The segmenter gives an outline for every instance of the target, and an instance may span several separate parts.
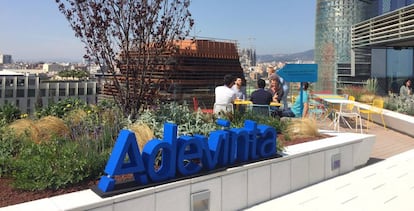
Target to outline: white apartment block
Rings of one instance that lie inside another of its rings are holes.
[[[68,98],[75,98],[80,99],[88,103],[93,104],[97,104],[97,83],[94,81],[53,81],[41,80],[41,78],[37,76],[7,71],[0,71],[0,106],[2,106],[6,103],[10,103],[18,107],[22,113],[33,113],[36,105],[41,105],[45,107],[52,103]]]

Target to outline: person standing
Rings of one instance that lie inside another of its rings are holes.
[[[289,88],[290,84],[286,80],[281,77],[279,77],[279,81],[282,87],[283,91],[283,95],[282,100],[284,107],[284,108],[288,108],[288,102],[287,97],[289,92]]]
[[[407,97],[412,94],[411,84],[411,80],[410,79],[406,79],[403,84],[400,88],[400,96]]]
[[[215,88],[215,100],[214,113],[217,114],[221,111],[229,112],[228,111],[228,105],[231,105],[236,98],[236,93],[232,90],[231,86],[232,87],[234,83],[234,77],[230,74],[228,74],[224,76],[224,84]]]
[[[302,92],[300,93],[299,94],[294,103],[291,109],[292,112],[294,113],[295,117],[306,117],[308,116],[309,106],[309,94],[308,92],[309,84],[310,83],[306,82],[301,83],[302,85]],[[300,85],[299,86],[299,91],[300,89]]]

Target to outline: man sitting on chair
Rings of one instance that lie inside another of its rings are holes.
[[[269,113],[269,107],[261,107],[255,108],[254,105],[260,105],[265,105],[269,106],[273,99],[273,97],[271,93],[265,90],[264,90],[266,82],[262,79],[258,79],[257,83],[258,89],[254,91],[251,95],[251,100],[253,104],[253,111],[261,111],[259,112],[265,114],[265,112]]]
[[[233,102],[236,98],[236,93],[230,88],[233,86],[234,82],[234,78],[232,75],[228,74],[224,76],[224,85],[216,87],[215,90],[215,100],[214,113],[218,115],[221,111],[228,112],[230,111],[228,107],[230,106],[232,107]]]

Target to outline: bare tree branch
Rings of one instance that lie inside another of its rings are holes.
[[[157,99],[157,88],[152,85],[168,78],[168,71],[164,71],[163,67],[168,60],[165,56],[175,51],[174,41],[181,40],[188,36],[194,22],[188,9],[190,4],[191,0],[56,0],[59,9],[66,17],[75,34],[85,45],[87,56],[101,66],[102,71],[106,70],[104,76],[107,84],[112,86],[114,100],[122,108],[124,115],[136,118],[140,110],[154,103]]]

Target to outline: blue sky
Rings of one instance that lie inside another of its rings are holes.
[[[317,0],[193,0],[190,10],[195,20],[195,26],[191,35],[221,39],[237,40],[240,47],[255,47],[258,54],[294,53],[314,49],[315,8]],[[12,55],[14,60],[35,61],[42,60],[46,61],[59,60],[81,60],[84,53],[83,45],[75,36],[67,21],[59,11],[54,0],[2,0],[0,10],[0,53]]]

